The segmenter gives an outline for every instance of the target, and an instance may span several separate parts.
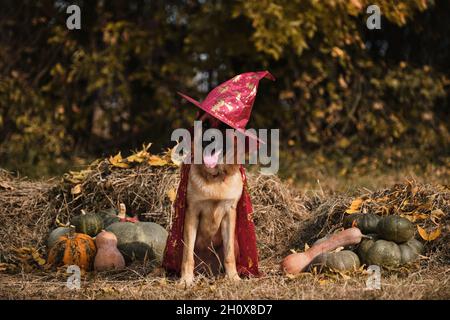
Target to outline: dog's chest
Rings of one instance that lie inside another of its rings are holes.
[[[192,175],[189,177],[188,188],[187,187],[188,198],[192,201],[219,200],[224,200],[225,202],[232,201],[230,202],[236,201],[240,199],[242,193],[243,185],[242,178],[239,172],[227,177],[224,181],[219,181],[212,183],[208,183],[198,175]]]

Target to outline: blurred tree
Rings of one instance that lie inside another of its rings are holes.
[[[64,163],[76,156],[91,157],[139,147],[143,141],[155,142],[154,151],[169,145],[171,129],[188,125],[196,110],[174,94],[179,89],[201,100],[212,87],[238,73],[254,70],[269,69],[279,81],[260,85],[264,94],[258,95],[251,126],[281,129],[283,149],[294,157],[301,150],[335,150],[356,159],[380,149],[390,155],[392,147],[413,146],[419,154],[437,159],[450,156],[449,107],[450,5],[448,1],[414,0],[375,0],[383,15],[381,30],[367,30],[365,21],[368,17],[364,9],[374,1],[358,0],[316,0],[178,1],[117,0],[67,1],[60,0],[20,1],[4,0],[0,14],[0,165],[37,175],[61,172]],[[82,11],[81,30],[66,30],[66,6],[77,3]]]

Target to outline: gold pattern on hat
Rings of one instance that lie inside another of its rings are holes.
[[[228,111],[232,111],[234,109],[233,106],[227,103],[223,104],[227,107]]]
[[[221,94],[227,91],[228,91],[229,87],[228,86],[224,86],[226,87],[219,88],[219,93],[221,93]]]
[[[225,104],[224,100],[221,99],[219,100],[215,103],[211,109],[212,112],[216,112]]]
[[[235,76],[232,80],[232,82],[236,82],[240,80],[241,76],[242,75],[239,75]]]

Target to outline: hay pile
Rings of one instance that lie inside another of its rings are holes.
[[[0,262],[17,262],[16,256],[13,250],[19,248],[27,246],[41,246],[43,240],[54,222],[55,216],[55,212],[53,206],[48,196],[50,191],[55,184],[51,182],[32,182],[25,179],[15,178],[4,170],[0,170]]]
[[[81,172],[71,172],[60,181],[36,182],[13,178],[10,174],[2,171],[0,177],[0,262],[16,262],[14,249],[26,246],[37,248],[41,253],[45,253],[45,242],[48,232],[56,226],[56,220],[65,223],[73,216],[80,213],[81,209],[96,210],[118,206],[120,202],[125,203],[131,215],[138,215],[141,220],[155,222],[166,228],[170,227],[172,216],[172,198],[178,183],[178,169],[173,164],[159,165],[151,165],[143,163],[120,167],[112,165],[111,159],[97,162]],[[342,221],[346,211],[354,199],[347,195],[325,194],[306,196],[294,188],[280,181],[277,177],[254,174],[248,174],[249,188],[254,208],[254,213],[260,257],[263,264],[278,261],[293,248],[303,248],[305,243],[311,244],[314,240],[342,227]],[[441,229],[441,235],[435,240],[426,245],[427,253],[433,252],[439,262],[449,263],[449,248],[450,190],[446,187],[420,184],[413,182],[409,182],[374,192],[361,192],[360,211],[381,214],[397,214],[408,215],[425,229],[436,228],[437,223]],[[441,216],[430,218],[437,212],[443,212]]]
[[[79,172],[71,172],[60,181],[46,182],[32,182],[14,178],[5,172],[2,176],[2,181],[11,185],[15,189],[0,189],[0,207],[4,209],[0,214],[0,262],[15,261],[14,249],[26,246],[36,248],[45,253],[45,241],[49,231],[60,223],[66,224],[74,215],[78,215],[82,209],[92,211],[113,207],[118,208],[119,203],[125,203],[129,215],[138,215],[140,220],[155,222],[168,229],[172,223],[173,203],[171,197],[175,193],[179,180],[178,168],[172,165],[156,166],[145,164],[136,165],[131,168],[117,168],[112,166],[107,159]],[[273,257],[280,258],[289,250],[289,245],[297,233],[299,226],[307,214],[303,198],[277,178],[255,174],[248,174],[249,189],[252,197],[259,249],[262,259]]]

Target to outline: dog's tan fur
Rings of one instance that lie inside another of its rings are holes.
[[[223,263],[227,277],[233,280],[240,280],[236,268],[237,242],[235,238],[236,208],[242,193],[243,183],[238,164],[219,164],[212,169],[200,164],[191,164],[187,190],[187,207],[184,225],[184,245],[180,283],[185,286],[189,286],[193,283],[194,275],[194,267],[202,265],[216,274]]]

